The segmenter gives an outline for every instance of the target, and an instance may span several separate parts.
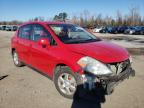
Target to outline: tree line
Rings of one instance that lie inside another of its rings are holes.
[[[135,8],[130,8],[129,11],[129,13],[124,15],[118,10],[116,13],[116,17],[114,19],[112,16],[108,16],[108,15],[103,17],[103,15],[102,14],[92,15],[91,15],[89,11],[86,10],[82,12],[79,16],[74,15],[71,19],[70,21],[73,23],[77,24],[84,27],[89,27],[104,26],[110,26],[108,25],[113,26],[140,26],[138,25],[144,26],[144,16],[142,17],[139,12],[139,9],[134,7]]]
[[[139,12],[139,9],[137,7],[134,7],[130,8],[128,13],[124,15],[123,13],[118,10],[116,13],[116,17],[115,18],[111,16],[107,15],[108,16],[103,16],[101,13],[96,15],[92,15],[88,10],[84,10],[83,12],[78,15],[74,15],[71,17],[70,18],[66,12],[62,12],[56,15],[54,15],[52,19],[48,19],[51,21],[57,21],[68,22],[72,23],[77,24],[83,27],[92,28],[98,26],[109,26],[107,25],[116,26],[122,26],[126,25],[127,26],[131,26],[144,25],[144,16],[142,17]],[[23,23],[23,22],[18,20],[15,20],[11,21],[2,21],[1,20],[0,25],[15,25]],[[47,21],[43,18],[45,17],[36,17],[34,18],[28,20],[30,21]]]

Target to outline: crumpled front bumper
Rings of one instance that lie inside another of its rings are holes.
[[[116,82],[121,81],[129,77],[130,76],[135,76],[135,70],[134,70],[129,66],[126,70],[122,72],[117,75],[107,76],[103,76],[99,79],[102,79],[106,81],[107,82]]]
[[[124,80],[127,79],[131,76],[135,76],[135,70],[129,65],[126,69],[117,75],[105,76],[96,76],[88,74],[85,74],[84,79],[83,77],[84,81],[83,79],[84,88],[90,90],[97,89],[97,86],[95,85],[100,84],[101,84],[105,90],[106,92],[106,94],[111,94],[115,86],[117,85]]]
[[[135,75],[135,70],[131,68],[133,67],[129,66],[126,70],[122,72],[117,75],[104,77],[100,78],[100,79],[104,81],[106,85],[106,92],[107,94],[111,94],[115,86],[117,85],[124,80],[129,78],[130,76],[134,77]]]

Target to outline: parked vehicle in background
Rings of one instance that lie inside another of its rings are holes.
[[[13,25],[7,25],[5,29],[7,31],[16,31],[18,27]]]
[[[107,26],[103,27],[100,31],[100,33],[110,33],[111,31],[111,27],[110,26]]]
[[[13,26],[6,26],[5,30],[8,31],[13,31]]]
[[[107,26],[103,27],[100,31],[100,33],[110,33],[108,31],[108,27]]]
[[[98,33],[117,33],[118,31],[117,32],[118,27],[108,26],[104,26],[106,27],[101,27],[101,29],[98,29],[96,30],[100,32]]]
[[[127,28],[124,33],[127,34],[133,34],[138,35],[143,34],[143,28],[139,26],[130,26],[129,28],[128,26],[128,30]]]
[[[128,30],[128,26],[119,26],[118,29],[118,33],[124,33],[127,28]]]
[[[3,25],[1,26],[2,30],[5,30],[6,26],[7,25]]]
[[[142,30],[141,27],[142,26],[135,26],[135,29],[133,34],[138,35],[140,35]]]
[[[118,27],[117,26],[113,26],[111,29],[111,32],[109,32],[115,34],[118,33]]]
[[[140,34],[143,35],[144,35],[144,26],[142,26],[140,30]]]
[[[93,29],[94,34],[95,33],[99,33],[103,28],[104,27],[97,27]]]
[[[144,26],[136,26],[136,32],[133,34],[143,35],[144,33]]]
[[[111,26],[106,26],[103,30],[103,32],[108,33],[117,33],[117,27]]]
[[[111,33],[112,27],[110,26],[106,26],[105,29],[105,33]]]
[[[18,28],[18,26],[13,26],[13,31],[16,31]]]
[[[101,26],[103,27],[98,27],[93,30],[93,32],[106,33],[111,33],[115,34],[120,33],[128,34],[143,35],[144,33],[144,29],[143,31],[144,27],[144,26]]]
[[[131,63],[132,65],[132,60],[130,55],[126,49],[112,43],[103,41],[94,35],[88,32],[84,29],[79,26],[74,25],[61,22],[30,22],[24,24],[20,26],[15,35],[11,40],[11,52],[13,59],[14,64],[19,67],[26,64],[48,75],[54,82],[56,88],[62,96],[69,98],[73,98],[73,96],[79,96],[82,90],[89,91],[104,90],[106,94],[111,94],[113,91],[115,86],[119,83],[131,76],[135,75],[135,71],[132,68]]]
[[[135,27],[131,27],[131,26],[127,28],[124,32],[126,34],[134,34],[135,30],[136,30]]]

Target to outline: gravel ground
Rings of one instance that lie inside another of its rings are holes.
[[[136,71],[136,76],[127,80],[126,80],[117,86],[113,94],[112,94],[108,96],[104,96],[103,102],[99,102],[94,100],[88,100],[84,99],[74,100],[76,99],[71,100],[61,97],[55,88],[53,82],[46,77],[38,73],[34,70],[26,66],[18,68],[14,66],[10,53],[10,38],[13,34],[13,32],[4,32],[0,31],[0,75],[7,75],[9,76],[1,80],[0,81],[0,108],[143,108],[144,104],[144,71],[143,73],[144,67],[144,55],[138,56],[132,56],[133,58],[133,66]],[[93,97],[96,98],[97,100],[97,97]]]
[[[144,35],[135,35],[121,34],[115,34],[101,33],[92,33],[95,35],[99,37],[108,41],[110,41],[114,43],[122,46],[126,48],[144,48]]]
[[[124,47],[132,54],[137,55],[144,55],[144,35],[136,35],[120,34],[116,34],[100,33],[92,33],[98,37],[102,38],[103,40],[111,42]]]

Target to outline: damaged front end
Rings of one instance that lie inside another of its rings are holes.
[[[85,69],[83,76],[82,74],[83,88],[90,91],[98,88],[96,87],[100,87],[96,85],[101,85],[105,90],[106,94],[111,94],[113,91],[115,86],[117,85],[125,79],[129,78],[131,76],[135,76],[135,70],[132,69],[131,64],[132,63],[131,59],[127,59],[127,60],[121,62],[115,63],[106,64],[105,66],[112,72],[110,73],[108,72],[104,74],[100,74],[99,72],[99,74],[93,73],[88,71],[87,67],[85,65],[84,71]],[[95,64],[91,62],[91,64],[95,65],[97,64]],[[96,69],[94,70],[93,71],[97,70],[96,71],[99,69]],[[87,66],[89,65],[88,63]],[[90,68],[89,70],[91,71]]]

